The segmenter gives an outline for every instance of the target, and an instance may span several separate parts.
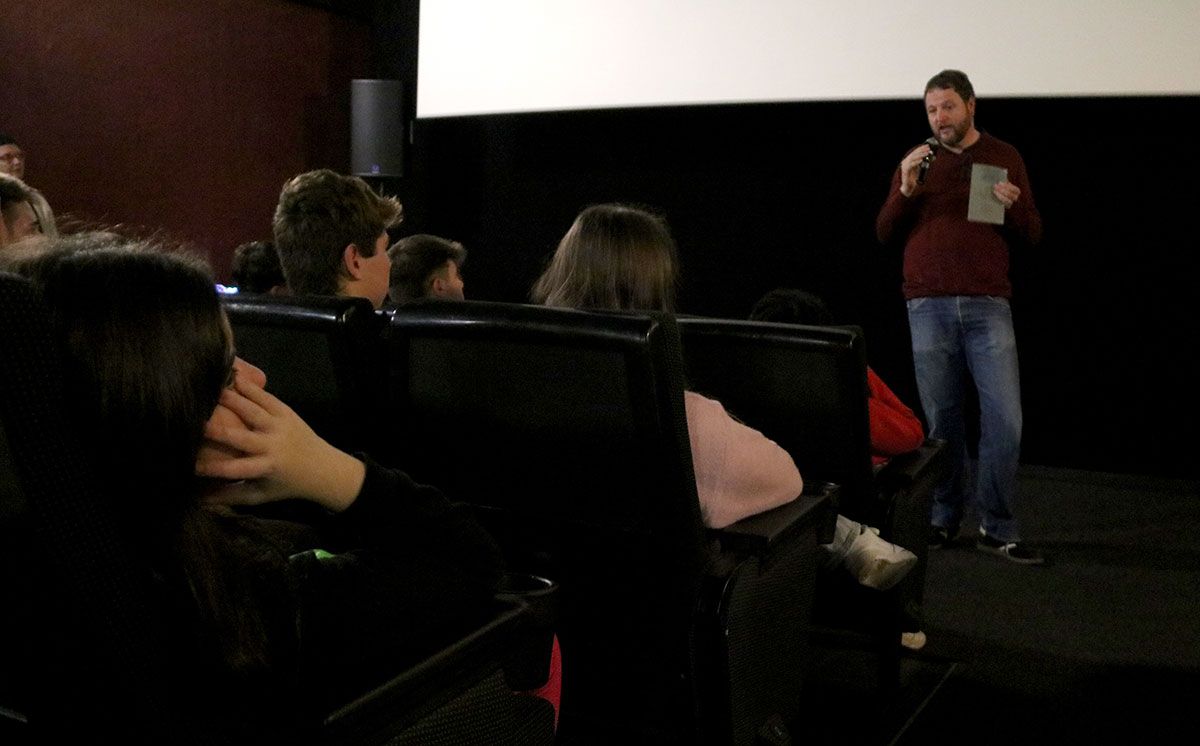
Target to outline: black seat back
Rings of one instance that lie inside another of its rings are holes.
[[[679,323],[688,378],[695,390],[722,402],[730,412],[777,442],[792,455],[804,479],[836,483],[841,487],[839,512],[857,520],[868,520],[876,492],[872,471],[867,396],[865,342],[858,327],[810,327],[794,325],[681,316]]]
[[[392,459],[420,480],[439,485],[451,497],[478,505],[520,569],[555,579],[560,585],[560,635],[564,663],[563,728],[578,733],[617,717],[632,723],[689,722],[689,709],[695,706],[688,638],[705,552],[683,405],[683,383],[676,328],[671,317],[659,314],[601,314],[514,304],[442,302],[399,308],[387,330],[394,422],[402,434]]]
[[[223,297],[239,356],[267,372],[269,390],[290,406],[324,439],[345,450],[372,450],[385,428],[382,403],[385,387],[379,336],[386,322],[366,299],[318,296],[293,297],[238,295]]]

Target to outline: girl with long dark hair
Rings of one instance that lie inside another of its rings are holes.
[[[254,694],[247,710],[262,715],[274,696],[282,707],[337,702],[420,659],[474,625],[490,610],[503,567],[493,540],[464,511],[434,489],[414,483],[407,475],[335,449],[316,435],[290,408],[266,391],[264,373],[236,357],[231,333],[207,268],[196,260],[110,235],[85,234],[50,243],[9,259],[7,268],[31,278],[44,295],[65,360],[69,401],[99,465],[101,487],[168,604],[182,622],[181,657],[236,696]],[[246,508],[287,499],[299,500],[312,508],[313,521],[302,523],[257,517]]]

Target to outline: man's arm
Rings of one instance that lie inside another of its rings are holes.
[[[887,245],[901,240],[906,236],[911,225],[916,199],[904,195],[901,191],[901,172],[898,168],[893,177],[888,196],[877,217],[876,224],[876,236],[880,243]]]
[[[916,197],[923,188],[919,181],[920,164],[931,152],[930,146],[924,143],[910,150],[902,160],[893,176],[889,195],[877,218],[876,227],[876,234],[879,241],[885,245],[903,238],[910,228]]]
[[[1041,241],[1043,229],[1042,220],[1036,206],[1023,159],[1014,150],[1014,162],[1009,168],[1009,180],[996,185],[995,190],[996,196],[1006,207],[1006,215],[1005,228],[1010,237],[1030,246],[1037,245]]]

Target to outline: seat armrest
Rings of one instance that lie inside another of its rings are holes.
[[[718,540],[724,550],[761,556],[770,554],[778,547],[792,540],[798,533],[808,530],[815,525],[819,533],[824,532],[823,525],[832,523],[838,486],[830,483],[805,484],[804,492],[796,499],[791,502],[773,509],[747,517],[722,529],[708,529],[709,537]]]
[[[876,471],[876,484],[880,492],[885,494],[907,488],[935,473],[943,467],[946,444],[944,440],[927,439],[919,448],[911,452],[892,457]]]
[[[385,735],[411,724],[451,699],[466,686],[503,667],[514,635],[518,634],[528,607],[520,602],[504,604],[490,620],[464,637],[324,717],[322,725],[321,742],[328,744],[381,743],[389,739]]]
[[[532,690],[544,686],[549,679],[554,638],[559,615],[557,597],[558,584],[550,579],[529,574],[509,572],[504,577],[498,599],[509,603],[522,604],[528,607],[522,627],[511,643],[508,658],[504,667],[506,681],[515,690]]]

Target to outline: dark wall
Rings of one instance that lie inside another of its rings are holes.
[[[430,231],[466,242],[468,294],[481,299],[521,300],[578,209],[595,201],[639,202],[663,211],[674,227],[683,258],[682,311],[742,317],[759,294],[779,284],[806,285],[824,294],[842,319],[866,327],[872,364],[909,402],[916,402],[899,281],[900,255],[876,245],[872,225],[892,170],[905,149],[927,137],[921,106],[913,101],[719,106],[502,116],[418,122],[409,175],[394,186],[410,216],[399,232]],[[0,129],[19,137],[30,158],[27,175],[61,213],[87,222],[128,224],[193,242],[209,254],[222,278],[235,243],[266,235],[281,182],[310,167],[348,168],[348,80],[376,76],[416,81],[416,0],[293,3],[280,0],[163,0],[133,5],[112,0],[0,4]],[[1192,217],[1200,202],[1200,147],[1188,128],[1200,112],[1197,97],[980,101],[977,123],[1023,151],[1047,229],[1042,247],[1013,257],[1016,313],[1026,406],[1025,461],[1106,471],[1198,476],[1194,447],[1197,316],[1190,303],[1200,254]]]
[[[319,165],[346,170],[349,157],[349,79],[368,73],[372,51],[370,22],[336,12],[277,0],[163,0],[135,4],[118,0],[40,0],[0,3],[0,129],[18,138],[29,157],[26,179],[44,192],[57,214],[89,224],[123,224],[143,232],[160,231],[171,239],[192,242],[211,257],[219,277],[225,277],[233,247],[244,240],[270,238],[270,218],[284,180]]]
[[[916,403],[906,318],[900,291],[900,250],[884,249],[874,239],[874,220],[893,170],[906,149],[928,137],[922,106],[912,101],[770,104],[510,115],[418,121],[410,175],[400,190],[411,206],[405,232],[429,231],[464,241],[470,252],[465,279],[470,298],[520,301],[578,210],[590,203],[611,200],[642,203],[666,213],[680,246],[683,271],[680,305],[683,312],[743,318],[758,295],[778,285],[805,285],[825,295],[842,321],[865,326],[871,363],[909,402]],[[1193,424],[1200,413],[1189,391],[1199,369],[1193,359],[1198,327],[1191,301],[1199,263],[1193,215],[1200,204],[1200,144],[1184,130],[1200,111],[1197,97],[1088,99],[980,100],[976,123],[1022,150],[1046,227],[1043,245],[1013,257],[1014,311],[1020,350],[1026,418],[1025,462],[1103,471],[1196,477]]]

